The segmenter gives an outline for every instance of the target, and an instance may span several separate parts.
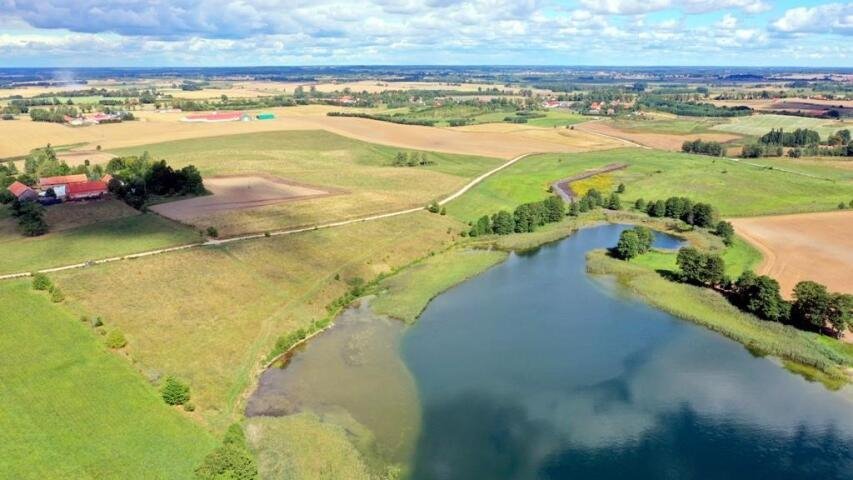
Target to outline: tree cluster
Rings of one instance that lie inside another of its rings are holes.
[[[821,140],[818,132],[813,130],[796,128],[793,132],[784,132],[782,128],[777,129],[773,129],[759,139],[760,143],[767,145],[780,145],[786,147],[799,147],[809,145],[814,145],[819,144]]]
[[[624,260],[629,260],[650,250],[654,239],[652,231],[649,228],[641,226],[636,226],[632,228],[624,231],[620,235],[619,241],[613,251],[615,255]]]
[[[685,282],[703,286],[709,286],[713,287],[722,283],[725,275],[725,263],[722,257],[716,254],[703,252],[693,247],[685,247],[679,250],[676,260],[681,272],[681,278]]]
[[[490,216],[486,215],[472,223],[468,235],[473,237],[492,234],[503,235],[518,233],[533,232],[537,228],[548,223],[554,223],[560,221],[565,215],[565,204],[561,198],[553,196],[542,201],[523,204],[517,207],[513,213],[502,210]]]
[[[694,141],[685,141],[682,146],[682,151],[686,153],[702,154],[712,156],[724,156],[725,152],[723,145],[715,141],[710,141],[706,142],[698,139]]]
[[[731,117],[751,115],[752,111],[749,107],[742,106],[732,107],[719,107],[709,103],[703,103],[685,102],[658,95],[645,95],[640,97],[637,101],[638,106],[653,110],[661,111],[683,116]]]
[[[65,123],[65,116],[74,117],[79,115],[78,109],[72,106],[58,106],[50,109],[36,108],[28,110],[32,121],[42,122]]]
[[[151,195],[199,195],[205,193],[202,176],[196,167],[189,165],[177,170],[168,165],[165,160],[152,161],[147,153],[139,157],[119,157],[111,159],[105,170],[114,176],[108,186],[110,191],[130,205],[136,208],[141,208]]]
[[[410,167],[434,165],[436,162],[428,159],[427,154],[422,152],[411,152],[407,154],[406,152],[397,152],[392,163],[393,166],[400,167]]]
[[[685,197],[671,197],[665,200],[650,201],[646,205],[646,213],[652,217],[665,217],[679,219],[690,225],[705,228],[709,228],[716,225],[718,216],[715,208],[709,204],[705,203],[693,203],[693,201]]]
[[[232,424],[226,432],[220,446],[212,451],[195,470],[195,479],[200,480],[254,480],[258,478],[258,471],[256,461],[248,449],[242,427],[238,424]]]
[[[44,218],[44,207],[37,202],[31,201],[26,201],[22,202],[16,199],[11,204],[11,213],[17,220],[19,228],[22,234],[26,236],[40,236],[48,232],[48,226]]]

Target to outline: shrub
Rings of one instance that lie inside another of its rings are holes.
[[[208,236],[212,238],[217,238],[218,236],[218,230],[217,228],[213,226],[209,226],[206,230],[207,237]]]
[[[103,326],[103,322],[101,318],[102,317],[96,317],[92,319],[91,323],[93,328],[95,328]]]
[[[256,462],[249,452],[244,447],[231,444],[223,444],[205,457],[202,464],[195,471],[195,478],[201,480],[219,480],[223,479],[236,480],[252,480],[258,478],[258,472]]]
[[[127,341],[124,335],[121,331],[117,329],[113,329],[108,333],[106,337],[105,342],[108,348],[113,349],[120,349],[127,345]]]
[[[32,284],[32,288],[36,290],[43,291],[50,290],[53,285],[51,281],[47,275],[43,273],[35,273],[31,275],[33,276]]]
[[[192,412],[195,411],[195,407],[193,403],[189,402],[185,402],[183,406],[184,410],[188,412]]]
[[[50,291],[50,300],[54,303],[60,303],[65,300],[65,296],[63,292],[57,287],[53,287]]]
[[[161,390],[162,399],[169,405],[181,405],[190,400],[190,387],[171,376],[167,377]]]

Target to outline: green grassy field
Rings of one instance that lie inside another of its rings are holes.
[[[0,273],[14,273],[77,263],[142,251],[195,242],[200,240],[198,233],[192,229],[153,214],[136,215],[112,219],[49,233],[39,237],[25,237],[16,231],[15,224],[11,218],[1,218],[5,214],[0,214],[0,247],[5,253],[0,258]],[[6,210],[0,206],[0,211]]]
[[[737,237],[731,246],[726,248],[722,253],[726,268],[725,274],[735,281],[745,270],[753,270],[762,260],[761,253],[745,241]],[[642,266],[652,270],[659,271],[678,272],[676,261],[677,252],[654,250],[630,260],[631,264]]]
[[[422,167],[391,167],[395,155],[404,149],[365,143],[322,131],[284,131],[226,136],[169,142],[114,151],[118,155],[139,154],[147,150],[156,158],[166,158],[173,165],[195,164],[206,175],[265,173],[289,180],[340,190],[343,194],[294,202],[288,202],[247,210],[234,210],[201,217],[193,223],[199,225],[216,225],[222,235],[313,224],[392,210],[422,206],[461,187],[469,179],[501,163],[499,159],[471,156],[424,152],[434,165]]]
[[[694,117],[656,116],[656,117],[644,119],[639,118],[623,117],[615,118],[612,122],[613,126],[622,130],[641,133],[654,133],[684,135],[706,133],[710,132],[710,129],[718,125],[726,123],[725,119],[709,117]]]
[[[843,370],[853,365],[853,357],[849,348],[839,341],[793,328],[779,323],[764,321],[740,311],[719,294],[709,289],[669,281],[645,266],[630,263],[612,258],[602,251],[589,253],[587,260],[588,271],[594,274],[615,275],[621,284],[656,307],[675,315],[703,326],[741,343],[756,352],[776,356],[782,359],[812,367],[815,373],[820,373],[819,378],[832,388],[836,388],[845,383],[847,377]]]
[[[189,381],[199,416],[215,430],[223,429],[240,416],[243,396],[280,335],[291,332],[327,316],[326,306],[350,289],[348,282],[356,278],[369,280],[447,247],[465,226],[451,218],[426,212],[286,236],[267,238],[214,247],[206,247],[59,273],[51,276],[66,294],[68,303],[81,314],[102,316],[106,325],[122,328],[128,340],[127,351],[142,373],[174,374]]]
[[[195,467],[215,444],[211,435],[182,413],[167,406],[158,394],[128,362],[102,345],[100,337],[62,307],[50,302],[46,294],[32,291],[28,281],[7,281],[0,284],[0,304],[3,312],[0,316],[0,385],[0,476],[12,479],[72,478],[77,479],[189,479]]]
[[[824,141],[830,135],[843,128],[853,128],[853,122],[845,122],[829,120],[785,115],[759,114],[755,115],[733,118],[727,123],[722,123],[711,128],[715,130],[750,136],[760,136],[766,134],[773,128],[782,128],[786,131],[791,131],[798,128],[805,128],[818,131]]]
[[[695,155],[636,149],[614,150],[576,154],[545,154],[528,157],[482,182],[463,197],[447,205],[448,213],[466,222],[502,209],[513,210],[518,204],[544,199],[549,195],[548,188],[553,181],[612,163],[627,163],[629,168],[611,173],[613,186],[623,182],[628,188],[622,198],[625,206],[638,198],[649,200],[666,198],[670,196],[687,196],[694,200],[712,203],[723,216],[744,216],[818,211],[835,209],[839,202],[853,200],[853,180],[826,181],[748,165],[728,160]],[[805,171],[809,171],[809,165],[802,165]],[[839,178],[846,174],[838,172]]]
[[[424,260],[406,268],[400,273],[382,281],[378,287],[379,293],[371,303],[372,309],[377,313],[389,315],[412,324],[432,298],[449,288],[475,275],[504,260],[507,254],[503,251],[471,249],[454,249],[444,253]]]
[[[546,116],[542,118],[533,118],[528,121],[527,125],[542,127],[556,127],[567,126],[588,121],[590,118],[576,113],[556,110],[551,110],[544,112]]]

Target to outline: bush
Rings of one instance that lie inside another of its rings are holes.
[[[101,318],[102,317],[96,317],[92,319],[91,322],[93,328],[97,328],[103,326],[103,322]]]
[[[171,376],[168,376],[161,390],[162,399],[169,405],[181,405],[190,400],[190,387]]]
[[[121,331],[117,329],[113,329],[108,333],[106,337],[105,342],[108,348],[113,349],[120,349],[127,345],[127,341],[124,335]]]
[[[692,247],[686,247],[679,250],[677,257],[677,264],[681,271],[682,279],[687,282],[699,285],[709,286],[718,285],[723,281],[725,269],[725,263],[721,256],[714,254],[702,252]]]
[[[218,230],[213,226],[209,226],[206,230],[207,237],[208,236],[212,238],[217,238],[218,236]]]
[[[200,466],[196,468],[195,475],[197,479],[222,480],[226,479],[235,480],[252,480],[258,477],[257,467],[254,459],[247,449],[242,427],[238,424],[232,424],[225,433],[221,445],[208,455]]]
[[[195,411],[195,407],[193,403],[189,402],[185,402],[183,406],[184,410],[188,412],[192,412]]]
[[[65,300],[65,296],[63,292],[59,288],[54,286],[50,291],[50,300],[54,303],[60,303]]]
[[[47,275],[43,273],[33,273],[32,288],[39,291],[46,291],[51,289],[53,285],[51,281]]]

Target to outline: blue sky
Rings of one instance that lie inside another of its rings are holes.
[[[409,64],[658,65],[807,66],[853,67],[853,3],[795,0],[231,0],[0,0],[0,66],[169,66]]]

